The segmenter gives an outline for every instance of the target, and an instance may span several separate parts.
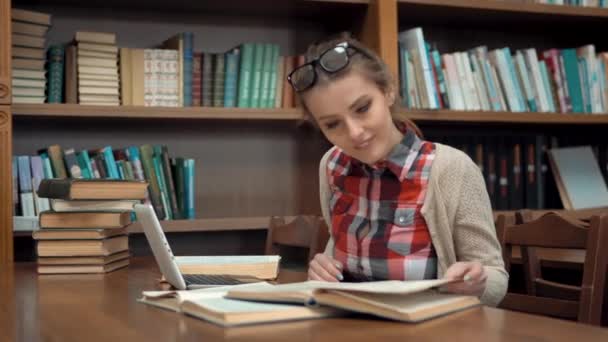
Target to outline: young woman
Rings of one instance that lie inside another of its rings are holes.
[[[306,57],[307,63],[292,71],[288,79],[302,103],[304,109],[334,146],[323,157],[320,164],[320,186],[322,211],[332,235],[324,253],[316,255],[309,265],[309,279],[332,281],[350,280],[357,281],[390,279],[413,280],[445,277],[466,280],[449,285],[446,291],[479,296],[486,305],[497,305],[505,294],[508,280],[495,231],[489,199],[481,173],[474,162],[463,152],[445,145],[422,140],[418,131],[410,121],[396,119],[398,100],[397,87],[385,63],[374,53],[352,38],[330,40],[311,46]]]

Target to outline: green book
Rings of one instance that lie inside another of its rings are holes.
[[[269,95],[266,103],[265,108],[274,108],[276,100],[277,92],[277,77],[279,57],[279,46],[276,44],[272,44],[272,55],[270,72],[270,76]]]
[[[65,52],[64,46],[60,45],[54,45],[48,48],[47,75],[47,103],[62,103],[63,101],[64,58]]]
[[[165,217],[163,205],[161,195],[161,191],[160,186],[158,182],[158,177],[155,170],[153,157],[154,155],[152,146],[147,144],[140,147],[140,157],[142,164],[145,177],[149,185],[149,191],[150,199],[154,208],[156,214],[159,219],[164,219]]]
[[[160,156],[156,154],[156,146],[154,146],[155,152],[153,157],[153,161],[154,167],[156,173],[157,179],[159,185],[164,214],[166,220],[172,220],[172,212],[170,206],[168,193],[167,188],[165,182],[163,168],[162,170]]]
[[[250,108],[260,108],[261,89],[262,77],[262,73],[264,58],[264,44],[255,44],[253,61],[252,66],[253,73],[251,81],[251,86],[250,91],[251,97]]]
[[[250,107],[251,103],[251,85],[253,61],[254,45],[253,43],[245,43],[242,47],[239,71],[238,84],[238,99],[237,106],[240,108],[245,108]]]
[[[268,108],[268,105],[270,93],[270,81],[273,57],[273,44],[263,44],[263,59],[261,73],[260,97],[259,102],[259,107],[264,108]]]

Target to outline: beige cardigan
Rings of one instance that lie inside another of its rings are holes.
[[[422,207],[421,212],[426,221],[438,259],[438,276],[441,277],[449,266],[458,261],[479,261],[484,265],[487,276],[486,288],[480,299],[484,304],[494,306],[498,305],[506,293],[508,282],[508,275],[505,270],[500,247],[495,230],[491,207],[484,180],[478,167],[465,153],[449,146],[436,143],[436,155],[431,169],[426,197]],[[325,220],[331,228],[330,208],[329,203],[331,194],[327,179],[326,163],[333,147],[322,158],[320,164],[320,185],[321,207]],[[324,253],[331,256],[333,252],[333,240],[331,237]]]

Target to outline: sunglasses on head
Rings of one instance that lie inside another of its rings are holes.
[[[326,50],[316,58],[294,69],[287,77],[288,81],[296,92],[301,92],[308,89],[314,85],[317,79],[317,65],[326,72],[331,74],[338,72],[348,66],[351,56],[358,52],[368,56],[365,52],[360,49],[345,42],[342,42],[337,44],[333,47]]]

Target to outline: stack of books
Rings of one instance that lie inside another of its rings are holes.
[[[12,25],[12,103],[44,103],[46,98],[45,92],[46,88],[45,65],[45,53],[46,35],[51,24],[51,15],[43,13],[23,10],[19,9],[11,9]]]
[[[40,213],[39,221],[40,230],[33,232],[33,238],[37,241],[38,273],[43,274],[70,273],[106,273],[127,266],[129,262],[129,252],[127,227],[132,221],[133,205],[146,198],[147,182],[136,181],[65,179],[43,179],[38,190],[39,197],[50,198],[51,210]]]
[[[113,33],[91,32],[78,31],[75,35],[75,39],[77,47],[78,103],[92,105],[119,105],[120,101],[118,64],[118,48],[116,44],[116,35]]]

